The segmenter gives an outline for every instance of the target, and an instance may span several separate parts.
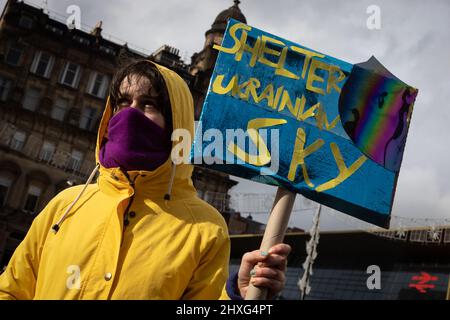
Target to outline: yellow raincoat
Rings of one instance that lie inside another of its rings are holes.
[[[131,171],[128,178],[117,168],[99,168],[99,178],[95,184],[89,184],[62,222],[57,233],[52,232],[52,228],[83,190],[83,185],[67,189],[58,194],[35,219],[26,237],[16,250],[5,271],[0,277],[0,299],[209,299],[228,298],[224,287],[228,274],[230,244],[226,223],[218,211],[197,197],[196,191],[191,181],[192,165],[184,164],[174,166],[170,158],[155,171]],[[188,129],[193,138],[194,125],[192,97],[186,84],[177,74],[161,66],[157,66],[167,85],[172,107],[173,129],[181,128]],[[106,133],[109,120],[112,115],[112,108],[108,101],[103,115],[98,134],[96,155],[98,164],[99,146]],[[124,226],[124,215],[127,210],[130,217],[128,226]],[[164,200],[166,193],[170,193],[170,200]],[[171,173],[175,177],[171,183]]]

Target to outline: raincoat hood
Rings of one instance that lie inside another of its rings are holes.
[[[191,179],[193,168],[191,164],[183,163],[176,165],[172,162],[172,157],[169,157],[163,164],[153,171],[128,171],[128,178],[132,180],[138,175],[145,176],[141,183],[145,184],[145,189],[149,192],[154,195],[166,197],[166,201],[171,196],[182,196],[190,192],[195,192]],[[188,87],[184,80],[176,73],[169,69],[152,62],[148,61],[157,67],[165,82],[169,96],[171,108],[173,130],[182,129],[187,130],[192,138],[194,135],[194,113],[192,96]],[[99,161],[99,156],[101,145],[107,134],[108,126],[109,122],[113,115],[113,108],[108,97],[97,135],[96,154],[96,162],[99,167],[101,177],[110,176],[113,180],[107,179],[108,183],[112,183],[113,187],[120,188],[120,185],[128,182],[126,175],[118,168],[104,168]],[[101,187],[107,188],[100,178]],[[172,141],[172,149],[178,142]]]

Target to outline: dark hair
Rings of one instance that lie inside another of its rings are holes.
[[[114,109],[115,108],[120,98],[120,88],[123,81],[128,75],[134,75],[138,77],[138,82],[141,77],[147,78],[150,81],[152,85],[148,94],[156,99],[160,108],[160,110],[165,120],[166,126],[171,133],[172,129],[172,113],[170,100],[165,82],[162,76],[155,65],[146,60],[137,60],[127,64],[118,70],[113,77],[110,87],[110,102]]]

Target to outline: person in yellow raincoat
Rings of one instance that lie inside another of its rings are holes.
[[[172,71],[149,61],[137,61],[118,71],[112,82],[110,93],[98,131],[96,154],[96,167],[85,185],[68,188],[54,197],[36,218],[22,243],[18,246],[7,267],[0,277],[0,299],[238,299],[244,297],[250,281],[256,286],[268,288],[272,297],[284,287],[286,262],[291,247],[284,244],[277,245],[267,253],[254,251],[244,255],[238,275],[230,276],[227,285],[230,244],[226,223],[217,210],[197,197],[191,178],[193,166],[187,163],[175,164],[170,155],[175,142],[170,141],[172,130],[185,129],[193,138],[194,124],[193,100],[188,87],[182,78]],[[91,183],[98,172],[96,183]]]

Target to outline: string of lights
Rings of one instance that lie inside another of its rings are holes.
[[[332,218],[341,222],[346,225],[352,230],[361,231],[392,240],[409,241],[421,243],[450,243],[450,218],[436,217],[426,217],[422,218],[391,215],[391,227],[387,230],[339,212],[333,209],[327,208],[321,211]],[[238,212],[245,214],[257,215],[262,214],[268,215],[272,206],[274,195],[270,194],[240,193],[231,197],[231,207]],[[305,212],[311,212],[312,215],[317,209],[318,204],[300,195],[298,195],[291,215],[305,214]]]

